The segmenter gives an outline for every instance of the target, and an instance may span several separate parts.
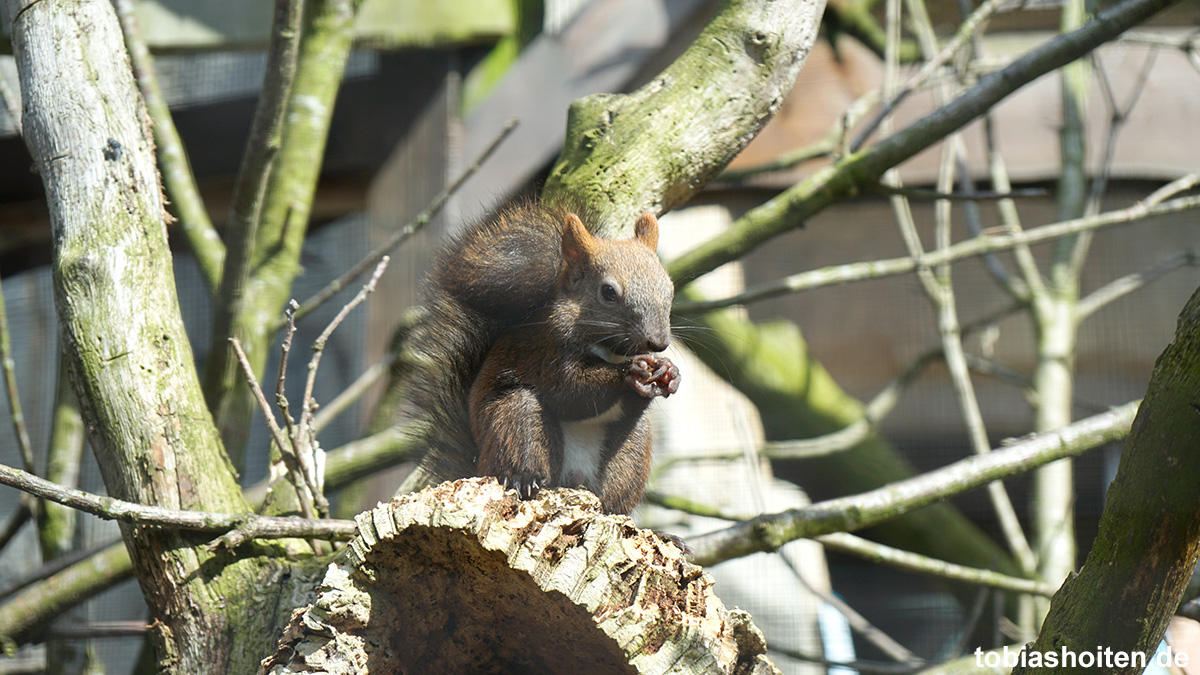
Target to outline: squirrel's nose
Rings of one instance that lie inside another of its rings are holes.
[[[667,349],[670,343],[670,332],[666,332],[661,334],[650,336],[647,341],[647,345],[650,351],[655,352],[661,352]]]

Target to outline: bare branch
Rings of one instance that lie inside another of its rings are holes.
[[[878,103],[879,95],[878,90],[872,90],[851,103],[836,124],[819,139],[805,147],[787,152],[764,164],[743,169],[722,171],[713,182],[736,183],[758,175],[784,171],[809,160],[836,155],[844,147],[846,134],[872,107]]]
[[[889,663],[857,660],[853,661],[838,661],[830,660],[822,656],[771,645],[768,651],[784,655],[793,659],[826,667],[830,669],[837,668],[843,668],[859,672],[865,675],[909,675],[925,670],[930,665],[923,661],[913,663]]]
[[[339,415],[344,412],[382,378],[387,374],[393,363],[393,358],[387,357],[376,362],[370,366],[352,383],[332,400],[322,406],[314,416],[312,422],[312,433],[318,434],[334,420]]]
[[[1001,70],[986,74],[977,85],[950,103],[868,149],[850,156],[835,166],[821,171],[742,216],[731,228],[670,262],[668,268],[678,287],[713,269],[742,255],[772,237],[795,228],[825,208],[854,194],[867,185],[874,184],[883,173],[977,118],[1002,99],[1034,79],[1086,54],[1094,48],[1147,19],[1176,0],[1126,0],[1097,14],[1095,19],[1079,29],[1055,38],[1023,55]]]
[[[88,549],[76,550],[48,562],[30,573],[10,580],[0,587],[0,602],[5,601],[11,596],[29,586],[54,576],[60,572],[86,559],[99,554],[107,548],[117,546],[123,547],[122,541],[118,538],[114,541],[110,541]]]
[[[708,565],[756,552],[773,550],[794,539],[863,528],[942,500],[951,495],[1070,456],[1127,436],[1139,402],[1135,401],[1054,431],[1032,436],[985,455],[973,456],[937,470],[861,494],[830,500],[780,513],[760,516],[728,528],[688,539],[697,564]]]
[[[1101,287],[1079,300],[1076,309],[1076,321],[1083,321],[1101,308],[1127,294],[1135,291],[1170,272],[1185,266],[1195,266],[1200,264],[1200,259],[1195,251],[1183,251],[1170,256],[1147,269],[1118,278]]]
[[[361,275],[374,266],[395,248],[424,227],[439,213],[451,196],[458,191],[462,184],[480,168],[517,126],[517,119],[509,121],[498,135],[460,175],[457,179],[443,190],[418,214],[414,220],[397,230],[363,259],[348,271],[328,284],[316,294],[302,303],[296,313],[296,320],[301,319],[351,283]]]
[[[788,293],[912,272],[924,266],[932,266],[1065,236],[1087,230],[1132,223],[1147,218],[1200,207],[1200,195],[1162,201],[1161,189],[1141,202],[1130,207],[1013,233],[990,234],[969,239],[944,249],[926,253],[920,261],[907,257],[840,265],[808,271],[752,287],[736,295],[723,299],[677,304],[673,311],[679,314],[699,314],[734,305],[747,303]],[[1186,183],[1176,180],[1175,193]]]
[[[961,24],[954,37],[946,43],[938,53],[924,63],[921,69],[899,88],[886,104],[863,128],[850,146],[850,151],[854,152],[861,148],[865,141],[894,110],[904,100],[914,91],[927,81],[931,75],[942,67],[966,42],[972,38],[981,27],[1001,6],[1002,0],[986,0]]]
[[[141,525],[149,525],[212,533],[220,533],[241,529],[252,532],[256,538],[316,537],[326,539],[349,539],[357,531],[353,521],[323,520],[261,516],[249,513],[233,514],[177,510],[139,504],[96,495],[72,488],[55,484],[18,469],[0,465],[0,482],[42,498],[77,509],[106,520],[112,520]]]
[[[281,341],[279,370],[276,382],[276,404],[280,411],[285,423],[288,438],[294,439],[296,435],[294,418],[290,415],[288,403],[286,396],[286,375],[292,342],[295,334],[295,322],[294,318],[297,305],[293,298],[285,309],[286,328],[283,340]]]
[[[11,420],[15,433],[21,458],[26,471],[33,473],[35,471],[33,450],[20,401],[11,344],[7,314],[2,289],[0,289],[0,360],[11,416]]]
[[[22,117],[20,103],[20,95],[11,87],[7,78],[0,74],[0,99],[2,99],[6,109],[16,129],[18,135],[23,134],[22,123]]]
[[[11,514],[6,525],[0,532],[0,551],[3,551],[31,518],[32,514],[28,505],[23,499]]]
[[[144,621],[113,621],[111,622],[93,622],[77,625],[54,625],[46,633],[47,639],[68,640],[82,640],[144,636],[150,628]]]
[[[315,411],[317,404],[312,394],[319,365],[327,340],[349,313],[366,299],[368,295],[374,291],[378,280],[390,262],[390,257],[385,255],[377,264],[371,277],[351,301],[347,303],[331,321],[313,343],[312,347],[313,355],[309,363],[307,377],[301,405],[302,409],[299,427],[292,438],[293,446],[305,479],[314,498],[319,513],[326,514],[328,510],[328,503],[323,494],[323,472],[318,465],[319,461],[313,421]]]
[[[828,549],[899,569],[951,580],[1018,593],[1030,593],[1050,598],[1058,588],[1040,581],[1025,579],[988,570],[969,567],[890,547],[847,533],[842,532],[818,536],[813,538]]]
[[[29,641],[52,620],[74,606],[110,588],[132,575],[132,562],[123,542],[118,541],[93,554],[89,554],[59,570],[54,571],[53,576],[30,582],[17,590],[0,605],[0,634],[17,644]],[[44,567],[42,573],[54,568]]]
[[[301,511],[305,518],[313,518],[313,497],[308,491],[303,471],[299,465],[293,448],[280,428],[261,388],[250,364],[237,338],[229,338],[229,342],[235,354],[247,383],[262,413],[287,469],[293,485],[296,490]]]

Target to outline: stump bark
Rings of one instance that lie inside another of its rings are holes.
[[[260,673],[520,673],[778,673],[765,656],[765,640],[745,612],[726,609],[713,592],[713,581],[702,569],[688,562],[678,547],[650,531],[636,528],[628,517],[602,513],[598,499],[586,490],[545,490],[538,499],[522,502],[491,479],[473,478],[435,486],[359,515],[359,534],[339,561],[330,565],[315,604],[297,611],[275,654],[264,661]]]

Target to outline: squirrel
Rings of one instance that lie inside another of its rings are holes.
[[[585,487],[598,496],[606,513],[629,513],[640,501],[650,468],[651,432],[646,410],[652,399],[676,393],[680,382],[679,368],[659,354],[669,346],[673,284],[657,257],[658,223],[650,211],[637,218],[632,239],[614,240],[597,237],[584,224],[576,208],[529,201],[465,230],[442,248],[425,282],[423,315],[410,334],[411,403],[427,425],[427,446],[421,466],[429,478],[438,481],[477,475],[492,476],[527,500],[546,487]]]

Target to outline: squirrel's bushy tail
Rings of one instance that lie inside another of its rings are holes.
[[[453,301],[445,297],[429,297],[420,318],[405,342],[403,356],[408,376],[406,415],[419,424],[425,445],[420,462],[421,468],[432,483],[474,475],[477,451],[470,425],[468,395],[474,378],[487,354],[487,349],[497,333],[496,321],[456,305],[451,312],[442,304]]]

